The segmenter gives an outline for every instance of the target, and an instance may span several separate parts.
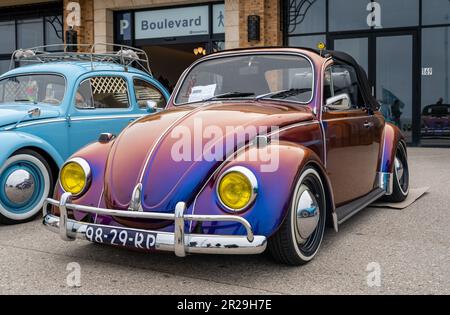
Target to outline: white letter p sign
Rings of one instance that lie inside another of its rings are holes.
[[[127,20],[120,20],[120,35],[124,35],[124,32],[127,28],[128,30],[129,25],[129,21]]]

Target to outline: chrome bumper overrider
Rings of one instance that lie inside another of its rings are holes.
[[[171,251],[180,257],[184,257],[188,253],[219,254],[258,254],[263,252],[266,247],[266,236],[254,236],[250,223],[245,219],[241,217],[232,215],[203,215],[185,214],[186,206],[184,202],[177,203],[174,214],[150,212],[144,212],[128,211],[107,209],[71,204],[72,194],[66,193],[61,196],[60,201],[48,198],[43,207],[44,216],[43,223],[49,230],[59,233],[62,239],[68,241],[79,239],[88,240],[86,233],[87,227],[92,224],[76,221],[68,218],[67,210],[74,210],[94,214],[129,218],[167,220],[174,220],[174,233],[166,232],[131,229],[132,228],[120,228],[127,230],[156,233],[156,238],[155,249],[162,251]],[[247,236],[228,235],[184,234],[185,220],[190,221],[197,221],[236,222],[241,224],[245,227]],[[56,216],[50,213],[48,209],[48,204],[58,207],[60,211],[60,216]]]

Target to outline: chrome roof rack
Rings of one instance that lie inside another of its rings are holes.
[[[55,44],[35,47],[24,49],[18,49],[12,53],[10,65],[10,70],[13,68],[14,62],[29,63],[44,63],[62,61],[86,61],[91,63],[91,69],[94,70],[94,62],[106,62],[118,64],[123,66],[126,72],[129,65],[152,74],[150,67],[148,55],[144,50],[125,45],[106,43],[95,43],[93,44]],[[101,52],[95,52],[99,46],[104,46],[105,50]],[[107,49],[112,46],[112,50]]]

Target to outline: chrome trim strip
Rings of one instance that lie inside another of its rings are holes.
[[[98,116],[76,117],[71,116],[71,121],[79,121],[98,120],[102,119],[109,120],[107,119],[128,118],[138,118],[143,116],[147,114],[143,113],[141,114],[130,114],[116,115],[112,115],[106,116],[108,115]]]
[[[44,219],[43,224],[50,230],[60,234],[61,238],[68,241],[76,239],[82,239],[86,240],[86,227],[93,224],[76,221],[68,218],[67,210],[74,210],[94,214],[132,218],[151,219],[173,220],[175,225],[175,233],[122,228],[128,230],[147,232],[152,232],[157,234],[156,245],[156,250],[171,251],[180,257],[184,257],[186,253],[231,254],[253,254],[262,253],[266,247],[266,236],[254,236],[250,223],[242,217],[230,215],[191,215],[185,214],[186,206],[185,202],[179,202],[176,207],[174,214],[149,212],[134,212],[119,210],[97,208],[93,207],[71,204],[71,193],[64,193],[59,201],[49,198],[45,202],[43,208]],[[185,220],[196,221],[213,221],[236,222],[241,224],[246,228],[247,236],[229,235],[214,235],[192,234],[184,234]],[[60,211],[60,217],[51,214],[48,209],[48,205],[57,206]]]
[[[315,67],[313,62],[310,57],[305,54],[301,52],[285,51],[262,51],[258,52],[252,51],[247,51],[246,52],[244,48],[243,51],[236,52],[217,55],[209,56],[200,59],[193,63],[182,75],[179,80],[180,84],[177,84],[175,93],[172,94],[174,95],[171,99],[174,106],[188,105],[204,102],[202,101],[191,102],[183,103],[177,103],[175,102],[181,89],[182,84],[187,76],[191,71],[195,67],[200,63],[208,61],[222,58],[235,57],[239,57],[247,55],[288,55],[297,56],[301,57],[305,59],[310,63],[312,72],[312,91],[310,100],[307,102],[298,102],[292,101],[292,103],[304,105],[310,104],[314,98],[314,95],[316,91],[315,86]]]
[[[16,126],[11,127],[7,127],[3,130],[8,131],[15,129],[14,130],[22,127],[26,127],[34,125],[44,124],[51,123],[60,122],[64,122],[67,120],[64,118],[51,118],[47,119],[43,119],[35,121],[25,122],[21,123]]]

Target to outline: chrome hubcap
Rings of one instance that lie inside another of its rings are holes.
[[[13,203],[18,205],[23,204],[29,201],[32,197],[35,190],[35,179],[33,175],[29,172],[25,170],[16,170],[8,176],[5,182],[5,194],[9,201]]]
[[[319,222],[320,215],[320,211],[318,202],[313,194],[307,186],[303,185],[300,190],[300,196],[297,207],[296,214],[297,239],[305,241],[316,229]]]
[[[403,177],[404,173],[404,169],[403,164],[399,158],[397,156],[395,159],[395,169],[397,176],[397,178],[401,184]]]

